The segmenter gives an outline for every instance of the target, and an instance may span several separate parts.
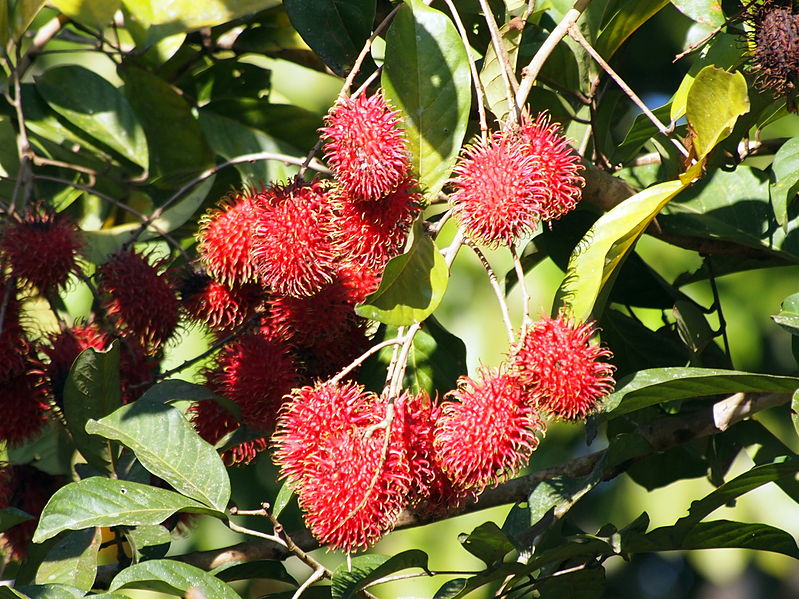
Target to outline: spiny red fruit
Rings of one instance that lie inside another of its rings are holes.
[[[510,245],[534,231],[545,213],[543,205],[543,180],[537,171],[535,161],[531,155],[527,144],[518,135],[496,132],[486,142],[480,141],[466,148],[454,170],[455,177],[453,181],[454,190],[450,197],[454,213],[464,226],[469,237],[493,247],[503,244]]]
[[[107,348],[110,341],[108,335],[96,325],[92,324],[84,325],[79,324],[50,337],[46,345],[42,346],[42,351],[49,359],[43,370],[48,383],[50,394],[57,404],[61,405],[63,398],[63,388],[70,369],[74,361],[81,352],[90,347],[101,351]]]
[[[233,414],[214,401],[203,401],[192,405],[192,421],[199,435],[211,444],[215,445],[228,434],[237,429],[240,424]],[[266,436],[247,440],[224,451],[221,456],[226,465],[248,464],[268,445]]]
[[[134,252],[122,250],[112,255],[98,270],[99,278],[98,291],[105,296],[104,306],[106,313],[118,327],[124,336],[133,338],[148,348],[157,348],[172,336],[177,326],[179,317],[175,286],[165,273],[159,273],[159,265],[151,265],[143,255]]]
[[[421,204],[421,197],[416,188],[416,182],[407,177],[392,191],[383,197],[370,202],[364,202],[346,193],[337,195],[335,202],[337,231],[336,240],[347,260],[356,265],[381,270],[389,259],[402,253],[407,239],[408,231],[419,213]]]
[[[381,92],[371,96],[361,95],[356,98],[341,97],[332,108],[326,120],[326,126],[319,131],[328,139],[324,146],[325,156],[337,179],[345,190],[357,198],[368,200],[378,199],[395,189],[406,176],[409,170],[409,155],[403,131],[399,128],[400,118],[398,112],[392,109]]]
[[[608,349],[588,343],[594,332],[593,323],[574,324],[561,314],[557,319],[544,318],[536,323],[527,331],[522,345],[512,360],[520,382],[538,407],[564,419],[573,420],[581,419],[595,409],[601,399],[612,391],[614,384],[613,373],[616,368],[604,361],[613,355]]]
[[[538,434],[544,431],[544,426],[515,377],[500,369],[492,370],[483,369],[479,380],[461,377],[457,388],[446,395],[453,401],[445,401],[441,407],[442,413],[437,422],[434,441],[441,467],[456,488],[478,494],[488,486],[506,480],[526,464],[538,444]]]
[[[0,234],[0,251],[8,264],[11,275],[34,287],[43,293],[53,292],[65,286],[71,273],[78,269],[77,258],[83,244],[80,233],[73,223],[48,211],[32,210],[19,220],[10,218]]]
[[[0,382],[0,433],[0,442],[4,441],[12,445],[18,445],[33,437],[40,432],[47,420],[47,413],[50,408],[47,403],[46,390],[41,375],[31,369]]]
[[[295,391],[291,400],[282,413],[273,442],[276,448],[275,461],[281,468],[281,476],[286,477],[296,490],[310,530],[321,543],[350,552],[369,547],[393,527],[399,514],[405,506],[411,485],[410,469],[402,437],[403,425],[390,425],[390,431],[378,426],[388,414],[386,401],[354,384],[321,383],[315,387],[304,387]]]
[[[0,279],[0,326],[0,381],[6,380],[22,373],[26,370],[29,347],[20,318],[21,305],[16,295],[16,287]]]
[[[255,280],[255,273],[250,257],[254,228],[256,220],[255,206],[260,201],[261,193],[251,189],[246,189],[240,192],[232,194],[219,203],[218,208],[208,211],[200,220],[197,249],[209,273],[217,280],[230,285],[247,283]]]
[[[298,179],[288,185],[276,188],[272,195],[272,201],[260,201],[252,242],[251,260],[262,282],[277,294],[295,297],[309,297],[333,280],[336,268],[337,252],[333,242],[334,229],[332,208],[322,184],[316,182],[307,184]]]
[[[545,221],[555,220],[574,209],[580,198],[584,180],[579,173],[583,168],[579,161],[579,156],[570,147],[567,140],[560,134],[560,125],[551,123],[548,113],[540,113],[534,121],[527,116],[523,118],[519,133],[528,146],[529,153],[533,160],[534,168],[542,184],[539,191],[543,196],[541,207],[541,218]]]
[[[249,284],[230,286],[216,281],[204,273],[192,272],[181,280],[179,291],[182,307],[192,320],[205,323],[209,328],[222,333],[233,331],[254,316],[256,310],[263,302],[263,294],[257,285]]]

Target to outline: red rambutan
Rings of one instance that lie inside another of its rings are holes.
[[[506,480],[526,464],[538,444],[537,434],[543,432],[544,426],[530,402],[525,401],[524,392],[516,379],[502,370],[483,369],[479,381],[462,376],[457,388],[447,395],[457,401],[445,401],[441,406],[441,415],[436,423],[434,443],[442,469],[457,488],[479,495],[487,486]]]
[[[560,126],[556,123],[550,123],[549,115],[541,112],[534,121],[525,115],[519,133],[528,146],[529,153],[533,160],[534,169],[542,183],[539,192],[544,196],[540,207],[542,220],[547,221],[557,219],[573,209],[581,197],[581,189],[585,181],[579,173],[583,168],[579,160],[579,155],[573,151],[568,142],[560,133]]]
[[[276,294],[295,297],[305,297],[313,295],[324,285],[332,281],[336,270],[337,251],[333,244],[334,225],[332,208],[322,184],[316,182],[307,184],[298,179],[286,186],[276,188],[274,192],[275,201],[259,203],[250,256],[259,277]]]
[[[105,296],[104,306],[106,313],[119,329],[123,336],[133,338],[149,349],[158,347],[172,336],[177,326],[179,317],[175,286],[166,274],[159,274],[159,265],[151,265],[145,257],[132,251],[120,251],[110,256],[98,270],[99,280],[98,291]]]
[[[64,385],[70,369],[77,356],[84,350],[90,347],[99,350],[105,350],[109,344],[110,339],[104,331],[94,324],[87,325],[76,325],[50,337],[47,344],[42,347],[42,352],[49,358],[49,362],[44,366],[43,372],[47,381],[50,395],[58,405],[62,405]]]
[[[41,375],[35,369],[30,369],[0,382],[0,412],[3,416],[0,420],[0,442],[5,441],[12,445],[18,445],[33,437],[40,432],[47,420],[47,413],[51,407],[47,404],[46,390]]]
[[[200,220],[197,249],[205,266],[214,278],[229,285],[242,284],[255,280],[255,273],[250,258],[253,232],[256,220],[255,207],[260,201],[261,192],[246,190],[232,194],[221,201],[216,209],[209,210]]]
[[[16,295],[16,287],[0,279],[0,320],[0,381],[6,380],[24,372],[27,367],[27,362],[29,350],[29,345],[20,318],[21,305]]]
[[[370,202],[364,202],[355,197],[344,194],[338,194],[334,203],[336,214],[336,242],[346,259],[356,265],[381,270],[389,259],[402,253],[409,229],[420,212],[421,196],[416,189],[416,182],[407,177],[392,191],[383,197]]]
[[[9,219],[0,233],[0,251],[8,264],[11,275],[45,293],[57,290],[65,286],[71,273],[78,269],[77,258],[83,244],[79,230],[72,222],[65,218],[44,210],[31,210],[21,220]]]
[[[345,190],[357,198],[368,200],[378,199],[395,189],[406,176],[409,170],[409,156],[404,132],[399,128],[400,118],[399,113],[391,108],[381,92],[371,96],[361,95],[356,98],[341,97],[332,108],[326,120],[326,126],[319,130],[327,140],[324,146],[325,156],[337,179]]]
[[[593,323],[575,325],[561,314],[557,319],[544,318],[533,325],[526,333],[523,343],[513,358],[513,365],[520,381],[536,406],[561,418],[571,420],[581,419],[596,408],[598,402],[612,390],[615,383],[613,377],[614,367],[601,360],[610,358],[612,354],[608,349],[588,343],[594,331]]]
[[[222,333],[231,332],[253,317],[258,306],[262,304],[264,299],[261,289],[255,284],[249,284],[230,286],[216,281],[204,273],[192,272],[181,279],[179,290],[182,307],[192,320],[205,323],[209,328]]]

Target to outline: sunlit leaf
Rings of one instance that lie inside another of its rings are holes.
[[[80,531],[73,531],[58,539],[49,552],[37,571],[35,580],[36,584],[63,584],[89,591],[94,585],[97,567],[98,553],[101,541],[100,528],[88,528]]]
[[[50,3],[68,17],[85,26],[94,29],[102,29],[110,23],[114,15],[121,5],[121,0],[51,0]]]
[[[333,599],[350,599],[357,596],[359,591],[369,584],[389,575],[408,568],[420,568],[427,571],[428,555],[421,550],[408,550],[392,556],[373,554],[356,557],[351,559],[351,568],[347,562],[338,567],[333,573],[331,592]]]
[[[709,27],[721,27],[725,22],[725,17],[719,0],[671,0],[673,5],[681,12],[695,21]]]
[[[777,151],[771,166],[771,178],[769,191],[775,217],[780,225],[785,226],[789,221],[788,210],[790,203],[794,201],[799,190],[799,138],[795,137],[790,139]]]

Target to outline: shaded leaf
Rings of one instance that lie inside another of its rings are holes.
[[[38,584],[64,584],[87,591],[91,590],[94,584],[97,567],[98,553],[101,542],[100,528],[90,528],[83,530],[69,532],[56,541],[39,567],[34,581]]]
[[[391,557],[376,554],[360,556],[352,559],[352,571],[347,571],[347,564],[338,567],[333,574],[331,592],[333,599],[349,599],[356,596],[360,590],[377,581],[396,572],[410,568],[420,568],[424,571],[428,571],[428,555],[423,551],[413,549],[401,552]]]
[[[24,585],[14,588],[0,584],[0,598],[5,599],[78,599],[84,596],[85,592],[81,589],[67,585],[59,584],[48,584],[44,585],[34,584],[29,585]]]
[[[606,59],[610,58],[627,38],[669,2],[669,0],[627,0],[618,4],[616,10],[601,30],[594,45],[595,50]]]
[[[295,586],[299,584],[287,571],[282,562],[271,560],[256,560],[248,562],[234,562],[222,565],[208,572],[225,582],[230,582],[238,580],[265,579],[282,581]]]
[[[537,585],[541,599],[560,599],[564,597],[571,599],[594,599],[600,597],[604,594],[605,580],[605,570],[602,566],[582,569],[574,572],[568,572],[564,574],[557,573]]]
[[[414,230],[413,242],[407,252],[390,260],[385,269],[379,288],[367,297],[364,302],[356,306],[356,312],[361,316],[387,324],[401,326],[421,322],[433,313],[438,306],[446,290],[449,274],[449,270],[443,257],[432,239],[417,226]]]
[[[20,509],[13,507],[8,507],[0,509],[0,533],[20,523],[34,519],[34,517]]]
[[[793,336],[799,336],[799,292],[786,298],[781,305],[781,311],[777,314],[771,316],[772,320]]]
[[[498,121],[503,121],[511,111],[507,100],[508,90],[503,73],[504,61],[497,55],[493,43],[488,45],[479,76],[484,90],[486,107],[494,114]],[[500,28],[501,41],[509,59],[509,68],[511,76],[515,78],[516,65],[523,30],[511,23],[507,23]]]
[[[161,525],[147,525],[124,528],[124,534],[130,545],[131,550],[138,559],[133,561],[153,559],[159,559],[165,556],[169,549],[171,544],[172,538],[170,531],[165,527]]]
[[[88,432],[118,441],[132,450],[144,467],[182,493],[220,511],[224,511],[230,496],[230,482],[223,463],[214,448],[200,437],[192,426],[178,410],[165,404],[138,401],[122,407],[99,421],[90,421],[85,428]]]
[[[187,194],[168,208],[157,218],[153,220],[143,232],[139,234],[138,241],[145,241],[156,238],[165,233],[170,233],[190,220],[207,197],[213,186],[217,175],[212,175],[196,186]]]
[[[162,559],[160,560],[151,560],[128,567],[117,575],[111,583],[109,590],[114,591],[125,588],[133,588],[157,591],[173,595],[184,596],[191,589],[198,589],[206,599],[239,599],[239,595],[228,585],[212,575],[194,566],[173,560]]]
[[[471,533],[467,535],[463,534],[459,535],[459,540],[464,548],[473,555],[477,557],[489,566],[501,561],[510,552],[514,550],[514,545],[509,539],[505,532],[501,529],[492,521],[487,521],[474,529]]]
[[[790,203],[794,200],[799,189],[799,138],[794,137],[781,146],[775,155],[771,168],[771,176],[769,191],[775,217],[781,226],[787,225],[789,219],[788,210]]]
[[[57,490],[45,506],[33,538],[34,543],[40,543],[65,530],[81,530],[92,526],[109,527],[119,525],[137,526],[158,524],[178,511],[219,515],[219,513],[174,492],[137,483],[99,477],[91,477],[65,486]]]
[[[386,35],[386,49],[382,80],[382,85],[387,99],[402,112],[412,158],[411,162],[428,199],[434,198],[442,188],[456,161],[466,129],[471,102],[471,80],[469,64],[461,39],[449,18],[437,10],[428,7],[420,0],[407,0],[395,17]]]
[[[170,404],[180,401],[199,401],[218,398],[207,386],[193,383],[178,379],[170,379],[159,382],[146,390],[139,398],[137,402],[141,403]]]

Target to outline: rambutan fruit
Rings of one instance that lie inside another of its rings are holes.
[[[333,280],[336,268],[337,252],[333,242],[334,229],[332,208],[326,191],[321,183],[315,182],[307,184],[298,179],[291,183],[278,188],[274,194],[278,201],[259,203],[250,256],[254,267],[262,282],[276,294],[295,297],[307,297],[313,295],[323,286]]]
[[[166,273],[159,273],[161,264],[151,265],[144,256],[129,250],[121,250],[110,256],[98,270],[99,279],[98,290],[104,297],[103,305],[106,313],[119,330],[123,336],[133,338],[148,349],[157,348],[172,336],[176,329],[179,317],[178,304],[175,287]]]
[[[206,274],[199,272],[191,272],[180,279],[179,291],[181,306],[192,320],[205,323],[212,330],[222,333],[232,332],[254,316],[257,308],[264,302],[264,295],[261,289],[255,284],[250,283],[231,286],[216,281]]]
[[[360,201],[359,198],[343,193],[336,194],[334,202],[336,217],[336,241],[345,260],[359,266],[382,270],[389,259],[402,253],[407,239],[408,231],[421,210],[421,196],[418,192],[416,181],[406,177],[393,191],[380,198],[369,202]]]
[[[492,370],[482,369],[480,381],[461,376],[457,388],[446,395],[452,400],[441,403],[441,415],[436,423],[434,445],[438,453],[438,460],[443,470],[457,489],[479,494],[488,486],[508,479],[527,463],[532,453],[538,446],[538,434],[544,432],[544,425],[533,406],[526,400],[524,391],[515,377],[500,369]]]
[[[47,401],[45,384],[37,369],[31,368],[0,382],[0,412],[3,416],[0,420],[0,442],[4,441],[13,446],[19,445],[30,439],[40,432],[47,421],[47,413],[50,407]],[[32,358],[31,367],[35,363]]]
[[[29,344],[25,336],[25,332],[20,319],[21,315],[21,306],[16,294],[16,287],[0,279],[0,320],[0,381],[9,379],[22,373],[26,370],[29,350]]]
[[[246,189],[240,192],[234,193],[222,200],[216,209],[209,210],[200,220],[197,249],[205,266],[214,279],[230,285],[240,285],[255,280],[255,273],[250,257],[256,217],[255,207],[260,201],[261,192]]]
[[[63,389],[72,364],[80,353],[90,347],[101,351],[106,349],[110,342],[108,335],[95,324],[82,325],[78,324],[50,337],[40,350],[50,359],[43,369],[50,395],[58,406],[63,405]]]
[[[384,422],[389,410],[385,400],[353,383],[336,384],[327,382],[296,389],[282,410],[272,442],[275,448],[274,458],[282,474],[296,491],[309,528],[319,541],[333,548],[350,552],[370,546],[393,527],[399,514],[406,505],[412,482],[403,436],[404,426],[396,418],[389,424]]]
[[[469,237],[493,247],[503,244],[510,245],[534,231],[545,214],[543,188],[544,183],[536,168],[536,162],[530,154],[528,146],[520,136],[498,132],[491,136],[487,142],[480,141],[467,147],[453,171],[455,176],[452,182],[454,190],[450,196],[454,213],[464,226]]]
[[[525,115],[518,133],[527,145],[529,153],[533,160],[534,169],[541,181],[538,191],[543,197],[541,204],[541,218],[545,221],[555,220],[574,209],[581,197],[581,192],[584,180],[579,173],[584,167],[580,164],[579,156],[569,145],[568,140],[561,135],[559,125],[551,122],[548,114],[541,112],[534,121]]]
[[[70,220],[62,216],[57,216],[48,210],[40,209],[29,210],[20,220],[9,218],[0,232],[0,252],[8,265],[10,274],[25,283],[34,287],[41,293],[48,293],[63,288],[66,284],[70,275],[78,269],[77,258],[84,244],[78,229]]]
[[[381,92],[370,96],[362,94],[354,99],[350,97],[340,97],[326,118],[326,126],[319,130],[327,140],[324,146],[325,157],[337,180],[352,196],[365,200],[379,199],[395,189],[406,177],[410,167],[407,141],[400,126],[400,115],[389,104]]]
[[[612,355],[609,350],[589,342],[594,332],[593,323],[574,324],[561,314],[557,319],[543,318],[527,330],[523,343],[513,355],[513,368],[534,405],[562,419],[573,420],[581,419],[594,410],[602,398],[611,392],[615,383],[613,377],[614,367],[603,360],[609,359]]]
[[[199,435],[208,442],[215,445],[227,435],[238,428],[239,423],[234,415],[214,401],[203,401],[195,404],[191,407],[192,421]],[[223,451],[221,456],[226,465],[248,464],[262,451],[269,445],[266,437],[259,437],[241,442]]]

